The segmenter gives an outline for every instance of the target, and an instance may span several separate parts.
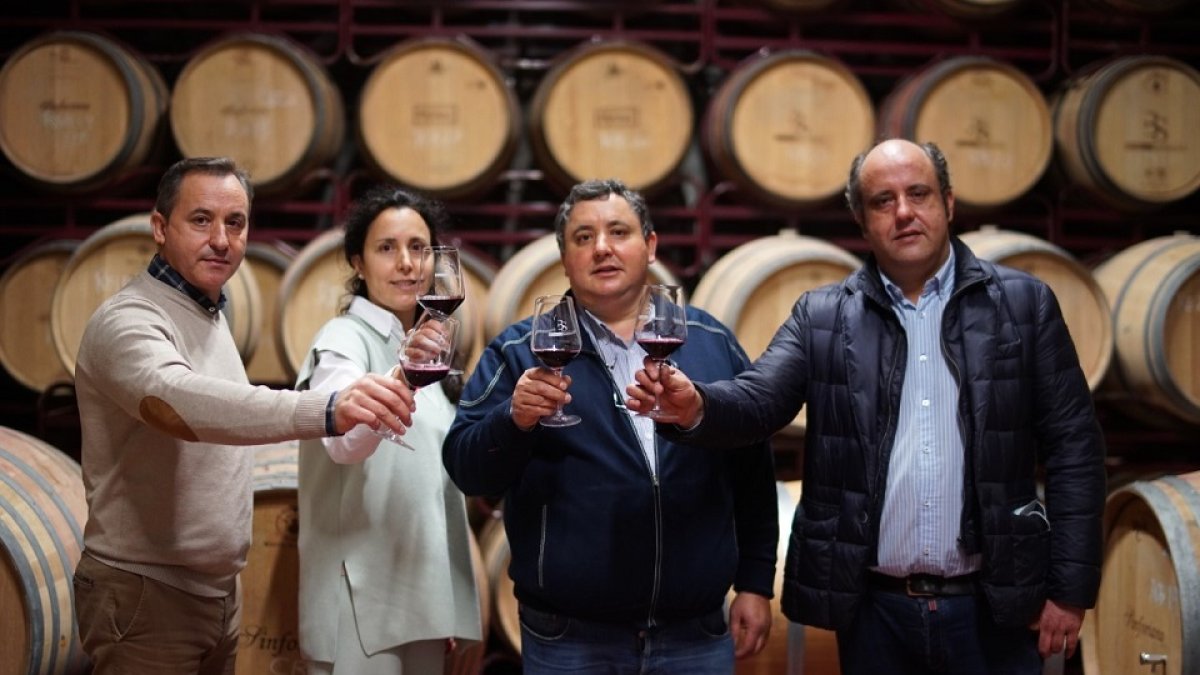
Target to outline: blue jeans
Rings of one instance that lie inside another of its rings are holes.
[[[842,675],[925,675],[929,673],[972,675],[1041,675],[1042,662],[1037,650],[1037,633],[1025,627],[999,627],[992,620],[985,601],[978,595],[963,595],[928,597],[910,597],[902,593],[874,590],[867,592],[851,628],[837,634]]]
[[[730,675],[734,669],[733,643],[722,609],[715,610],[701,617],[648,628],[630,624],[617,624],[586,621],[540,611],[523,605],[519,609],[521,629],[523,670],[526,675],[549,673],[570,673],[582,675],[621,674],[685,673],[689,675]]]

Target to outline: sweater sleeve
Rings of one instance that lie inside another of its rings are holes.
[[[183,440],[235,445],[259,444],[302,438],[317,438],[325,435],[325,411],[329,393],[282,391],[197,373],[177,345],[174,324],[163,310],[147,300],[127,298],[98,312],[88,324],[80,349],[77,366],[97,389],[128,414],[159,431]]]

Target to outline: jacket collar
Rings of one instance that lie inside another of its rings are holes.
[[[861,292],[881,306],[890,308],[891,300],[883,285],[876,257],[869,253],[865,263],[860,269],[850,276],[846,284],[848,292]],[[951,235],[951,239],[955,260],[955,289],[963,289],[978,282],[990,280],[992,274],[991,269],[985,269],[970,249],[956,236]]]

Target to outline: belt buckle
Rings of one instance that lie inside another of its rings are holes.
[[[935,593],[928,589],[931,587],[927,580],[919,578],[915,578],[911,575],[905,578],[905,592],[908,597],[934,597]],[[919,587],[924,590],[914,589],[914,580]]]

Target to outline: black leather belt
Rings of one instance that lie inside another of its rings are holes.
[[[913,597],[923,597],[965,595],[974,595],[977,591],[977,573],[951,577],[947,577],[925,574],[916,574],[901,578],[886,575],[873,571],[868,573],[870,588],[881,591],[904,594]]]

